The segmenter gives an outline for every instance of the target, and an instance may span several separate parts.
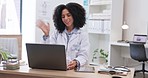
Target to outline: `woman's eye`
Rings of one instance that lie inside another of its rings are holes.
[[[67,14],[68,17],[72,16],[70,15],[72,14]]]
[[[62,18],[65,18],[65,16],[62,16]]]

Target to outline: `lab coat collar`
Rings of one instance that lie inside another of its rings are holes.
[[[65,29],[64,31],[65,33],[70,35],[73,34],[79,34],[80,32],[80,30],[75,28],[70,32],[69,32]]]
[[[69,42],[70,42],[74,39],[78,37],[77,33],[78,34],[80,34],[80,29],[78,29],[74,28],[71,32],[68,32],[66,29],[64,30],[65,34],[66,35],[66,34],[70,35],[74,35],[70,38]],[[65,40],[67,37],[67,36],[64,37],[66,37]]]

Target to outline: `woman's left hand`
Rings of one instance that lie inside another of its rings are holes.
[[[73,60],[74,61],[70,61],[70,63],[68,65],[67,69],[70,70],[74,69],[76,67],[77,63],[77,61]]]

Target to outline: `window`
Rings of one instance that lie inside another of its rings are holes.
[[[0,35],[11,34],[20,34],[21,32],[21,14],[22,7],[21,3],[22,5],[22,0],[0,0]]]

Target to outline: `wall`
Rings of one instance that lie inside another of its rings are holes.
[[[127,29],[124,33],[125,37],[124,35],[124,39],[128,40],[132,40],[133,39],[133,35],[136,34],[146,34],[147,36],[148,30],[148,8],[147,10],[148,4],[148,0],[125,0],[124,13],[124,19],[127,23],[129,25],[129,29]],[[134,67],[137,69],[141,69],[141,67],[140,63],[132,59],[126,58],[125,59],[125,63],[127,66]],[[128,49],[122,49],[123,54],[124,53],[128,53],[129,56],[129,51],[126,50]],[[146,62],[146,69],[148,69],[148,66]]]
[[[35,5],[36,1],[37,0],[23,0],[22,5],[22,60],[23,60],[27,61],[26,46],[25,44],[31,42],[35,42],[35,16],[36,12],[35,14],[36,10],[35,11],[36,7],[36,3]]]
[[[146,34],[148,33],[147,31],[148,27],[147,29],[148,25],[148,8],[147,10],[148,4],[147,5],[148,1],[148,0],[125,0],[124,13],[124,19],[127,23],[129,25],[129,29],[128,29],[124,32],[125,36],[124,36],[125,38],[124,39],[128,40],[132,40],[133,36],[133,35],[137,33],[138,34]]]

